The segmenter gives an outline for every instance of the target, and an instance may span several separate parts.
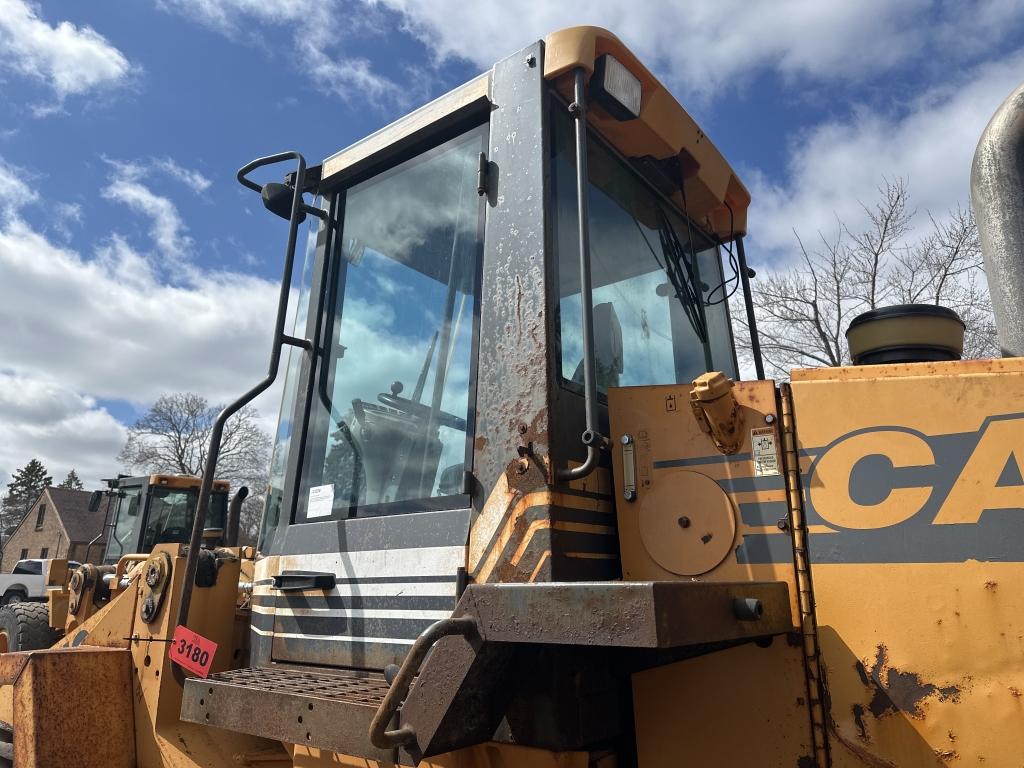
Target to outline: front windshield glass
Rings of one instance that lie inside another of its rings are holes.
[[[142,552],[149,553],[156,544],[169,543],[186,543],[190,538],[198,496],[198,487],[180,489],[156,487],[152,489],[145,534],[142,545]],[[225,523],[226,492],[212,492],[206,523],[207,528],[223,528]]]
[[[599,391],[606,392],[608,387],[684,383],[709,370],[720,370],[736,378],[736,366],[723,283],[723,272],[717,247],[599,140],[588,140],[589,204],[596,374]],[[566,107],[556,100],[552,110],[552,218],[558,267],[562,378],[569,388],[583,388],[583,356],[574,133]]]
[[[297,520],[352,515],[358,509],[372,507],[380,511],[413,511],[402,507],[381,508],[377,505],[462,494],[471,432],[471,369],[482,236],[483,199],[477,195],[478,156],[485,148],[486,126],[481,126],[353,187],[344,194],[340,252],[332,282],[333,322],[328,326],[326,364],[320,369],[307,443]]]

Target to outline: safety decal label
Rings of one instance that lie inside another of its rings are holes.
[[[334,492],[334,485],[332,484],[310,487],[309,493],[306,517],[308,519],[331,516],[333,510]]]
[[[775,428],[769,427],[751,429],[751,435],[752,455],[754,464],[755,476],[780,475],[778,455],[776,447]]]
[[[184,626],[178,625],[175,630],[170,648],[171,660],[179,665],[203,678],[208,677],[217,647],[216,643],[188,629]]]

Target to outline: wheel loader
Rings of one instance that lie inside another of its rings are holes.
[[[1021,211],[1006,206],[1019,193],[1022,93],[979,145],[975,199],[986,242],[1005,246],[987,255],[1005,359],[960,361],[963,323],[942,308],[911,306],[880,309],[850,327],[854,366],[793,371],[785,383],[762,377],[744,247],[750,194],[718,150],[670,93],[612,33],[580,26],[554,33],[501,60],[480,76],[312,167],[293,150],[259,159],[239,170],[238,179],[289,225],[268,375],[217,417],[189,544],[158,544],[109,601],[50,650],[0,655],[1,710],[14,742],[5,748],[17,766],[444,766],[455,768],[666,766],[1020,766],[1024,757],[1024,476],[1024,335],[1018,331],[1021,281]],[[223,425],[281,374],[284,394],[265,515],[257,548],[201,546]],[[727,301],[730,278],[744,289],[758,377],[740,381]],[[292,280],[300,227],[309,224],[308,255]],[[254,180],[278,162],[289,164],[283,183]],[[294,327],[286,328],[295,283]]]
[[[191,533],[201,482],[200,478],[186,475],[154,474],[134,477],[123,475],[106,480],[107,490],[94,490],[89,501],[89,512],[98,512],[103,505],[104,519],[100,533],[88,543],[82,564],[62,558],[47,560],[44,568],[45,602],[0,607],[0,648],[4,652],[42,649],[53,644],[66,631],[70,612],[73,626],[84,621],[107,602],[118,590],[127,565],[145,561],[156,544],[186,543]],[[213,485],[210,507],[204,530],[204,542],[210,547],[223,544],[225,536],[237,538],[237,529],[227,532],[229,482],[217,479]],[[231,504],[241,504],[248,495],[248,489],[242,486]],[[93,551],[101,562],[97,565],[92,562]],[[230,518],[238,524],[238,514]]]

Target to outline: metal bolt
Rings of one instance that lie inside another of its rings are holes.
[[[789,521],[784,518],[777,521],[777,526],[780,530],[785,531],[789,531],[790,527]]]
[[[533,68],[536,64],[536,57],[532,54],[530,54],[526,57],[525,62],[526,66]]]
[[[528,428],[526,424],[522,423],[518,425],[518,430],[519,434],[524,435],[527,433]]]
[[[765,415],[764,419],[766,424],[771,424],[775,422],[776,417],[772,414],[771,415],[770,413]]]
[[[529,468],[529,460],[526,458],[520,458],[516,463],[516,472],[521,475],[526,473]]]
[[[152,587],[156,587],[160,580],[160,570],[158,566],[152,563],[147,570],[145,579],[148,586]]]
[[[152,596],[148,596],[142,605],[141,616],[144,622],[149,623],[152,619],[155,612],[156,606]]]
[[[625,434],[621,436],[620,441],[622,445],[629,445],[633,443],[633,438],[630,434]]]
[[[625,490],[623,494],[625,500],[631,502],[637,498],[637,494],[635,490],[629,489],[631,490]]]
[[[685,529],[690,527],[691,523],[690,519],[686,516],[682,516],[678,519],[678,523],[681,528]]]
[[[574,101],[568,105],[568,110],[571,115],[575,115],[579,112],[579,108],[578,104]]]

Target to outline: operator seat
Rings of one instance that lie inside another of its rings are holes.
[[[610,387],[619,387],[619,378],[623,370],[623,341],[622,330],[613,305],[610,301],[593,306],[593,324],[596,382],[599,389],[605,391]],[[584,382],[584,363],[581,359],[571,380],[581,386]]]

